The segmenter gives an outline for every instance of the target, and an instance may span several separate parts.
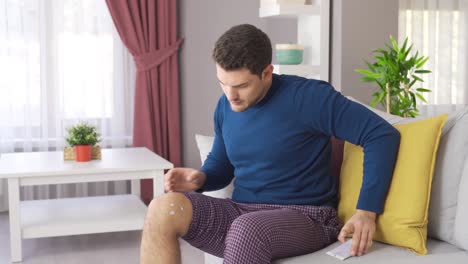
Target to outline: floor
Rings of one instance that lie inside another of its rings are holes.
[[[133,231],[122,232],[74,236],[47,238],[31,239],[23,240],[23,263],[28,264],[79,264],[83,263],[90,264],[103,264],[107,263],[118,264],[123,264],[138,263],[139,257],[139,248],[141,232]],[[0,213],[0,264],[10,263],[9,226],[8,213]],[[184,241],[181,242],[183,264],[202,264],[204,261],[202,252],[190,246]]]

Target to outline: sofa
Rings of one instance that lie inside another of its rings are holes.
[[[410,250],[378,242],[375,242],[368,253],[360,257],[352,257],[346,260],[347,263],[462,263],[468,264],[468,107],[458,105],[421,106],[421,119],[443,113],[450,113],[441,136],[432,182],[431,197],[429,208],[428,225],[427,254],[422,256],[416,254]],[[314,253],[284,259],[274,260],[274,264],[342,263],[342,261],[330,256],[326,252],[342,244],[338,241],[333,244]],[[343,151],[343,142],[337,139],[332,138],[332,159],[334,176],[340,173]],[[208,136],[196,135],[196,139],[202,163],[211,149],[213,138]],[[373,108],[369,108],[392,124],[396,124],[415,121],[413,119],[407,119],[391,115]],[[233,183],[223,189],[212,192],[205,192],[204,194],[219,198],[230,198],[233,190]],[[215,264],[222,263],[222,259],[204,252],[205,264]],[[354,98],[348,98],[357,102]]]

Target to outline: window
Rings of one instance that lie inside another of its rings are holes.
[[[83,0],[0,0],[0,69],[3,74],[0,80],[0,151],[13,148],[22,148],[25,143],[30,148],[61,148],[64,144],[65,129],[79,120],[83,120],[97,125],[106,144],[131,145],[133,114],[134,63],[116,32],[105,1]]]
[[[404,0],[400,0],[399,31],[399,39],[402,40],[407,36],[414,45],[415,49],[425,56],[429,56],[429,60],[425,67],[433,72],[424,76],[424,85],[433,91],[425,95],[429,104],[468,104],[467,80],[466,80],[468,60],[468,56],[467,51],[468,47],[467,36],[468,26],[466,16],[468,10],[466,6],[468,1],[464,0],[428,0],[424,1]]]

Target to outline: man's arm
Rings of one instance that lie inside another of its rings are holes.
[[[317,133],[322,133],[362,146],[364,150],[364,171],[362,187],[357,205],[357,209],[369,211],[379,214],[383,211],[384,203],[393,172],[399,146],[400,135],[398,131],[389,123],[365,107],[346,98],[325,82],[316,82],[308,81],[302,83],[298,89],[295,98],[295,104],[298,114],[298,118],[309,128]]]
[[[327,82],[320,82],[306,81],[298,88],[295,98],[295,104],[300,120],[313,131],[330,135],[364,147],[364,175],[355,215],[345,224],[339,236],[340,241],[344,242],[344,237],[353,232],[352,255],[361,255],[366,253],[372,242],[372,238],[375,231],[375,223],[376,215],[382,213],[385,200],[391,180],[399,146],[400,134],[396,129],[383,119],[365,107],[346,98],[336,91]]]
[[[223,107],[223,98],[220,98],[214,114],[214,123],[215,137],[211,152],[208,155],[203,165],[200,169],[206,176],[206,180],[203,187],[197,192],[204,191],[213,191],[221,189],[228,185],[232,180],[234,176],[234,169],[227,156],[222,131],[222,125],[223,119],[222,115]]]

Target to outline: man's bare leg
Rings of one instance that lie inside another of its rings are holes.
[[[178,193],[168,193],[156,198],[150,203],[145,220],[140,251],[140,264],[156,264],[160,263],[169,264],[181,264],[181,256],[178,238],[184,235],[188,232],[189,226],[191,222],[193,209],[190,200],[182,194]]]

